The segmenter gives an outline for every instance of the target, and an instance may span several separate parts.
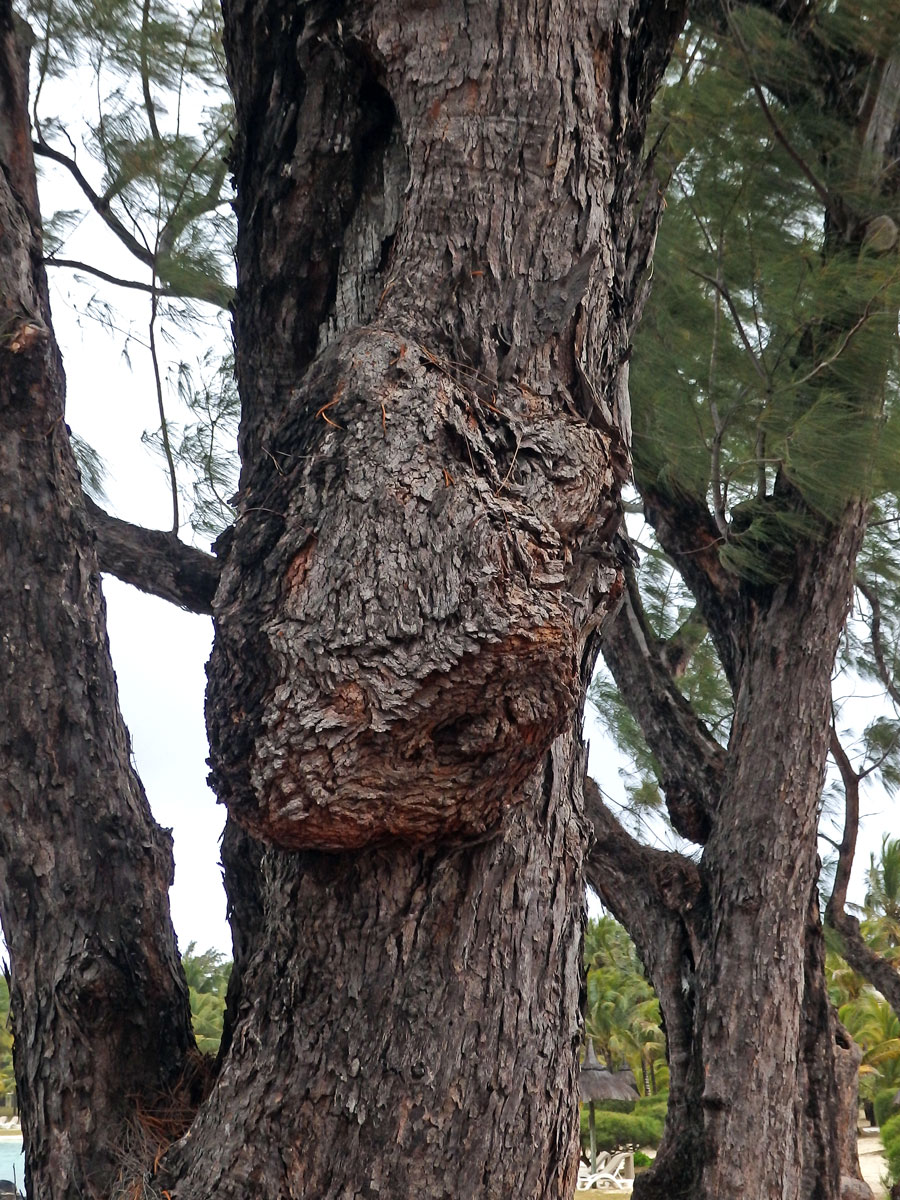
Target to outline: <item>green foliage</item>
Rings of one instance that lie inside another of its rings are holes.
[[[611,1151],[628,1146],[658,1146],[662,1139],[663,1129],[663,1120],[653,1116],[613,1112],[595,1105],[595,1122],[596,1142],[598,1150]],[[589,1147],[588,1107],[582,1104],[581,1120],[582,1147]]]
[[[887,1120],[881,1128],[881,1137],[888,1165],[888,1169],[892,1183],[900,1182],[900,1113]]]
[[[10,1023],[10,1000],[8,983],[5,973],[0,975],[0,1094],[4,1095],[14,1093],[16,1088],[12,1056],[13,1040]]]
[[[897,1088],[883,1088],[875,1093],[873,1100],[874,1115],[876,1124],[881,1127],[892,1117],[898,1114],[897,1093]]]
[[[642,1080],[648,1089],[654,1088],[656,1067],[665,1056],[665,1041],[660,1026],[659,1006],[651,986],[647,981],[633,944],[621,925],[609,916],[589,920],[585,935],[585,961],[587,973],[586,1035],[591,1038],[599,1059],[612,1071],[625,1064],[631,1067],[640,1088]]]
[[[236,486],[235,456],[237,405],[231,356],[220,348],[230,343],[225,313],[232,297],[234,224],[227,161],[234,110],[225,83],[218,0],[22,0],[19,8],[36,36],[32,60],[33,130],[39,165],[65,171],[80,190],[83,204],[44,214],[45,242],[51,267],[77,271],[76,281],[91,283],[76,303],[79,313],[102,323],[113,337],[124,338],[124,355],[149,352],[157,394],[160,427],[145,434],[145,442],[163,457],[173,498],[173,526],[181,523],[175,509],[187,508],[194,531],[206,537],[217,535],[234,517],[228,500]],[[145,290],[146,328],[136,332],[96,283],[96,275]],[[120,268],[121,254],[112,262],[80,262],[69,246],[85,225],[97,233],[92,243],[108,247],[110,232],[132,257],[132,268]],[[102,500],[103,465],[91,447],[76,436],[73,441],[87,492]],[[196,364],[185,351],[191,337],[201,346]],[[89,101],[72,104],[72,78]],[[177,338],[180,344],[178,355],[166,349]]]
[[[220,952],[210,949],[200,954],[195,953],[195,943],[191,942],[181,959],[189,989],[193,1028],[200,1052],[211,1054],[217,1053],[222,1035],[224,1010],[227,988],[232,966]]]
[[[23,14],[37,36],[34,108],[37,144],[69,155],[78,140],[103,173],[93,187],[111,216],[149,251],[155,275],[167,289],[225,306],[230,296],[228,252],[232,219],[227,207],[225,156],[234,113],[225,89],[220,13],[214,0],[177,4],[156,0],[146,5],[132,0],[28,0]],[[72,118],[55,97],[51,82],[76,72],[93,74],[97,108],[92,118],[72,136]],[[57,255],[67,229],[77,223],[76,214],[68,210],[49,220]],[[194,96],[208,100],[198,105]]]
[[[681,46],[680,77],[661,96],[657,161],[668,189],[654,264],[654,290],[636,339],[632,376],[635,464],[638,487],[696,496],[714,510],[723,533],[722,557],[731,569],[765,585],[788,573],[797,540],[808,540],[855,495],[895,494],[899,483],[894,392],[887,384],[896,368],[896,316],[900,287],[897,252],[872,254],[847,227],[840,250],[821,214],[826,191],[864,222],[885,211],[880,176],[862,162],[854,119],[838,120],[811,83],[821,74],[812,50],[780,20],[756,6],[733,6],[731,36],[714,36],[694,25]],[[868,45],[869,31],[857,8],[853,22],[822,13],[818,28],[823,47],[834,36],[850,56],[852,39]],[[777,475],[803,504],[773,487]],[[896,29],[900,3],[886,2]]]

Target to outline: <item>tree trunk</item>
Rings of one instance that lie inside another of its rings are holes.
[[[236,103],[239,240],[235,344],[243,407],[239,520],[219,548],[223,557],[208,705],[214,782],[235,823],[267,851],[240,883],[241,838],[230,834],[226,862],[233,922],[247,951],[229,1001],[231,1040],[214,1092],[189,1134],[165,1159],[163,1181],[173,1197],[567,1195],[574,1189],[585,827],[581,811],[581,706],[596,654],[598,627],[621,593],[618,490],[628,466],[627,352],[659,208],[655,194],[635,213],[642,134],[650,97],[684,13],[679,4],[619,4],[615,15],[592,3],[297,4],[232,0],[224,6],[229,69]]]
[[[733,646],[736,707],[726,763],[714,807],[700,784],[696,792],[713,818],[701,859],[696,893],[680,894],[672,916],[672,888],[649,893],[659,921],[673,925],[672,941],[682,947],[679,975],[642,917],[620,900],[623,920],[632,931],[658,992],[670,1042],[670,1112],[665,1139],[655,1166],[635,1187],[636,1198],[690,1196],[704,1200],[731,1194],[758,1200],[837,1200],[857,1173],[844,1136],[853,1087],[842,1061],[848,1054],[824,990],[824,947],[815,896],[818,803],[829,742],[831,666],[850,598],[849,562],[854,561],[864,526],[864,506],[856,503],[821,542],[806,547],[792,578],[770,589],[743,587],[744,616],[712,630],[714,637]],[[612,858],[623,853],[614,842],[599,846],[599,861],[591,876],[604,899],[618,892],[605,878]],[[594,819],[601,839],[611,837],[608,827]]]
[[[582,769],[571,740],[563,738],[501,834],[478,846],[370,849],[356,854],[268,852],[262,862],[267,926],[242,979],[242,1005],[231,1048],[213,1095],[186,1139],[169,1157],[167,1186],[174,1197],[430,1196],[496,1195],[565,1196],[575,1190],[581,926],[579,905],[583,826],[567,797]]]
[[[64,376],[50,324],[27,110],[27,53],[7,0],[0,0],[0,543],[0,609],[3,613],[0,700],[0,914],[9,951],[16,1082],[24,1135],[28,1195],[44,1198],[104,1197],[158,1149],[148,1119],[185,1101],[183,1072],[193,1047],[188,1000],[166,902],[173,871],[170,836],[153,822],[140,784],[131,768],[128,737],[118,712],[93,540],[82,505],[80,485],[63,418]]]

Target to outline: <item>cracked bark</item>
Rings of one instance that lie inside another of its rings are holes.
[[[152,1112],[163,1097],[176,1091],[194,1045],[185,984],[166,905],[173,869],[170,836],[153,822],[139,781],[130,767],[128,737],[118,712],[96,559],[64,420],[64,376],[50,324],[27,110],[27,58],[8,0],[0,0],[0,548],[0,606],[4,619],[0,673],[0,914],[10,957],[15,1073],[25,1143],[28,1195],[46,1200],[107,1196],[124,1167],[126,1153],[140,1141],[137,1111]]]

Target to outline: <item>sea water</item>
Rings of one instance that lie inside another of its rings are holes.
[[[0,1179],[14,1181],[18,1190],[24,1194],[24,1161],[23,1144],[21,1136],[2,1136],[0,1140]]]

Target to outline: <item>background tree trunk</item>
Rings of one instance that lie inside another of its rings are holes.
[[[107,1197],[116,1179],[144,1166],[149,1130],[138,1117],[192,1102],[184,1071],[194,1045],[185,983],[168,914],[167,892],[173,871],[170,836],[154,823],[130,761],[128,737],[118,712],[96,558],[63,416],[64,376],[50,324],[27,110],[27,50],[7,0],[0,0],[0,514],[2,646],[0,657],[0,912],[10,957],[15,1070],[25,1144],[29,1195],[44,1198]]]
[[[710,753],[709,736],[685,705],[676,707],[682,743],[673,751],[652,725],[669,703],[665,682],[634,664],[640,652],[656,662],[653,642],[628,634],[635,617],[611,638],[614,666],[665,773],[674,761],[690,758],[693,770],[681,773],[676,815],[706,839],[698,870],[681,859],[630,844],[594,793],[589,811],[598,835],[588,878],[632,934],[658,992],[670,1045],[670,1115],[655,1167],[636,1183],[635,1194],[645,1200],[658,1197],[828,1198],[861,1194],[850,1133],[855,1116],[855,1073],[848,1041],[828,1002],[824,981],[824,946],[815,889],[818,804],[830,738],[830,668],[850,599],[850,572],[864,528],[864,505],[856,503],[822,540],[802,546],[792,578],[765,588],[711,573],[696,592],[736,693],[734,722],[725,763]],[[696,521],[656,512],[657,532],[677,563]],[[645,882],[640,907],[626,894],[638,876]],[[653,690],[649,699],[635,689],[637,677]],[[687,571],[701,570],[695,554]]]

